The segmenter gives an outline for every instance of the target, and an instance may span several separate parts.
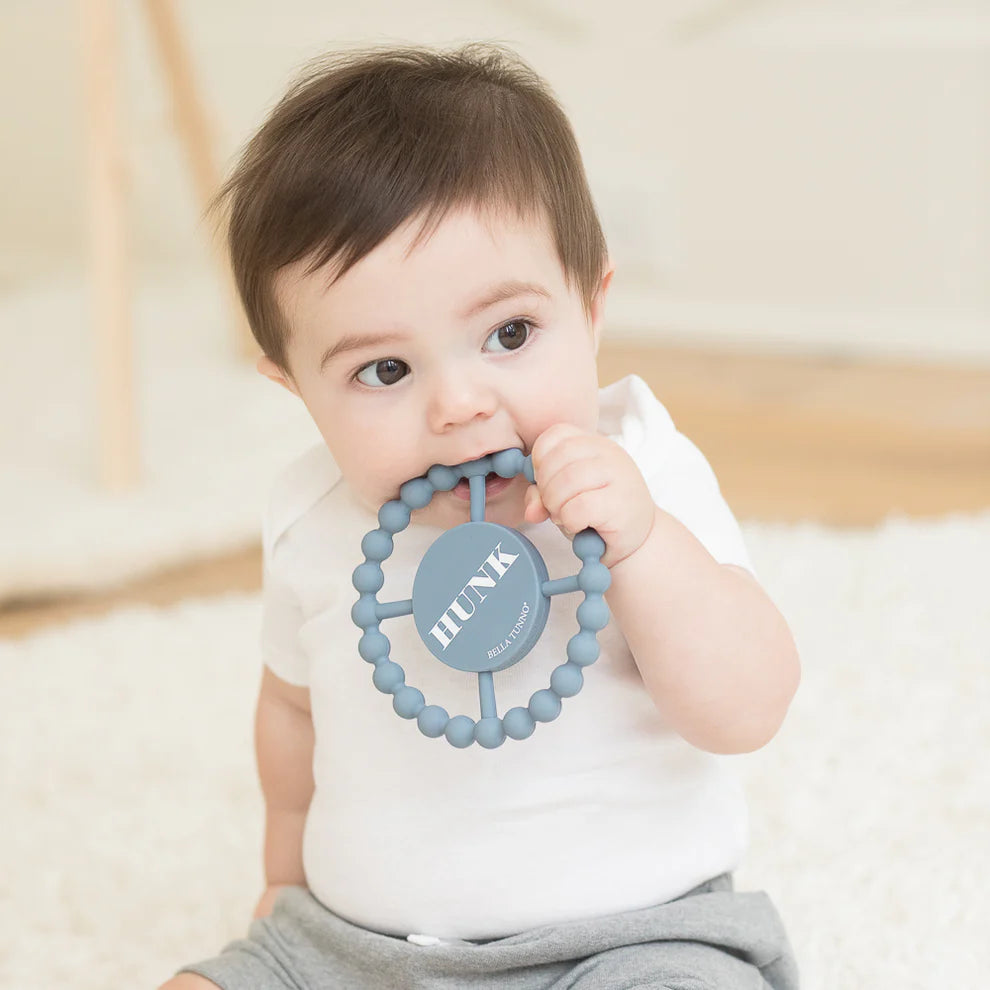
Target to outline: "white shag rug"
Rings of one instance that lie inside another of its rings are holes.
[[[0,295],[0,340],[6,358],[0,365],[0,600],[95,590],[134,579],[159,569],[247,547],[256,542],[273,475],[284,465],[321,438],[300,401],[258,374],[252,362],[239,355],[208,257],[201,270],[143,272],[133,291],[134,368],[142,482],[135,490],[114,495],[101,487],[96,375],[89,293],[82,273],[59,275]]]
[[[929,522],[893,520],[873,531],[833,531],[814,526],[746,525],[746,536],[762,580],[791,623],[803,655],[804,681],[782,732],[763,752],[734,758],[748,785],[753,827],[751,855],[736,877],[739,889],[767,889],[785,917],[802,966],[804,990],[984,988],[990,969],[990,606],[990,512]],[[0,851],[0,986],[16,989],[154,987],[183,962],[210,954],[243,931],[260,888],[261,805],[252,763],[251,716],[258,675],[258,596],[236,595],[163,609],[131,609],[0,645]]]

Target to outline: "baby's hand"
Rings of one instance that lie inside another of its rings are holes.
[[[549,518],[570,538],[590,525],[600,534],[607,546],[602,562],[611,567],[628,557],[642,546],[651,531],[655,513],[654,502],[640,470],[629,454],[613,440],[596,433],[589,433],[569,424],[557,424],[544,431],[533,444],[532,454],[536,483],[527,490],[525,516],[526,521],[537,523]]]

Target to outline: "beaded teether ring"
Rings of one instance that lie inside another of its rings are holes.
[[[561,712],[561,698],[575,696],[583,685],[583,670],[600,656],[596,633],[606,625],[610,614],[603,595],[610,585],[610,572],[600,561],[606,545],[594,528],[576,534],[571,547],[582,564],[577,575],[551,580],[538,549],[517,530],[485,521],[486,474],[493,472],[505,479],[521,474],[534,483],[532,460],[515,447],[455,466],[433,465],[426,474],[402,484],[399,497],[383,504],[378,514],[379,528],[366,533],[360,545],[366,559],[353,572],[353,585],[360,594],[350,614],[363,633],[358,644],[361,658],[374,665],[373,682],[380,692],[393,695],[393,708],[401,718],[415,719],[421,732],[432,739],[443,735],[451,745],[463,749],[475,741],[493,750],[509,738],[523,740],[533,734],[537,722],[551,722]],[[443,707],[427,704],[421,691],[405,683],[404,669],[389,657],[390,641],[379,629],[381,620],[412,614],[421,638],[433,655],[452,668],[478,675],[481,718],[476,721],[467,715],[450,716]],[[426,506],[437,491],[450,491],[464,477],[470,486],[470,521],[446,530],[426,551],[416,573],[411,600],[379,602],[376,595],[385,583],[381,563],[392,554],[393,535],[408,527],[412,511]],[[526,707],[515,707],[498,717],[492,675],[520,661],[537,642],[549,617],[550,597],[578,590],[585,592],[576,612],[580,631],[567,642],[567,661],[552,672],[549,688],[535,692]]]

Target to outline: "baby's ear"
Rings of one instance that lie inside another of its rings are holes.
[[[597,353],[604,321],[605,301],[611,284],[615,269],[611,259],[607,259],[603,276],[591,304],[591,320],[596,352]]]
[[[266,355],[263,355],[257,360],[256,367],[259,373],[282,386],[298,397],[300,397],[298,389],[291,377],[287,372],[282,369]]]

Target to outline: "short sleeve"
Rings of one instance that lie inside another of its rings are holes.
[[[281,562],[277,553],[279,533],[275,524],[273,506],[270,502],[263,524],[262,620],[260,637],[262,660],[278,677],[296,686],[306,686],[309,681],[308,659],[300,644],[299,632],[304,620],[304,615],[298,598],[280,567]]]
[[[307,514],[342,479],[339,470],[325,446],[319,442],[287,465],[276,477],[262,523],[263,553],[261,648],[263,662],[278,676],[293,685],[306,686],[309,682],[309,657],[300,640],[300,632],[309,615],[303,606],[305,590],[305,566],[301,567],[299,550],[308,544],[305,527]]]
[[[643,474],[655,503],[683,523],[719,563],[739,565],[754,573],[738,523],[721,493],[715,474],[701,451],[684,435],[677,430],[669,413],[644,380],[634,374],[600,390],[600,431],[618,442],[633,458]]]
[[[704,546],[718,563],[739,565],[755,574],[738,522],[724,498],[713,470],[700,450],[682,433],[673,429],[665,441],[663,453],[655,467],[644,474],[656,504],[679,520]]]

